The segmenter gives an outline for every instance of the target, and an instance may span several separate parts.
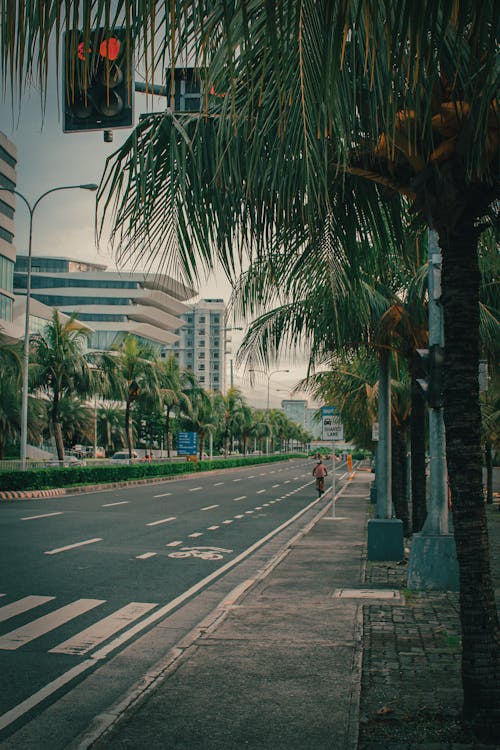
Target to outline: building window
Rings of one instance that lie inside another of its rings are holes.
[[[203,364],[199,364],[198,366],[198,370],[200,371],[204,371],[205,369],[205,365]]]
[[[205,352],[199,352],[198,354],[198,358],[201,359],[205,359]]]
[[[0,256],[0,288],[10,292],[12,292],[13,288],[13,275],[14,263],[7,258]]]
[[[206,321],[206,320],[205,316],[200,316],[199,321],[200,324],[204,324]]]
[[[201,347],[205,347],[205,340],[203,339],[199,341],[199,346]]]
[[[8,321],[12,321],[12,309],[13,303],[12,299],[6,296],[7,295],[0,294],[0,319]]]
[[[220,346],[220,339],[216,338],[213,343],[215,348],[219,348]]]
[[[199,382],[201,383],[205,383],[205,378],[204,376],[200,376],[199,378]]]
[[[214,371],[218,371],[219,369],[219,363],[214,363],[213,365],[213,369]]]
[[[215,360],[219,359],[219,352],[215,351],[217,352],[213,352],[213,359]]]

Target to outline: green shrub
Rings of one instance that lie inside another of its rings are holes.
[[[166,477],[195,472],[270,463],[298,456],[284,454],[271,456],[233,457],[227,459],[203,460],[198,462],[146,463],[123,464],[115,466],[109,464],[92,466],[59,467],[22,471],[10,471],[0,472],[0,490],[15,491],[59,488],[90,484],[101,484],[146,478]]]

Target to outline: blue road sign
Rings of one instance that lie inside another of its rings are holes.
[[[178,446],[177,451],[178,455],[196,455],[198,450],[198,433],[194,432],[178,432]]]

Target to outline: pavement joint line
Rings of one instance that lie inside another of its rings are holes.
[[[212,621],[219,623],[225,619],[233,606],[254,585],[266,578],[272,571],[289,553],[292,547],[313,528],[315,524],[328,510],[328,503],[313,518],[310,522],[287,542],[258,572],[256,577],[250,578],[239,584],[214,608],[213,612],[202,620],[191,632],[181,640],[184,648],[179,648],[178,644],[171,649],[165,659],[157,663],[144,677],[128,690],[122,698],[94,719],[96,727],[83,733],[71,746],[75,750],[88,750],[97,741],[107,734],[115,725],[119,723],[130,709],[154,690],[158,682],[164,680],[197,650],[196,642],[204,631],[208,631],[208,626],[202,627],[212,616]],[[293,517],[294,520],[319,502],[323,498],[318,498]],[[345,750],[356,750],[353,746]],[[221,613],[221,608],[225,601],[225,606]]]

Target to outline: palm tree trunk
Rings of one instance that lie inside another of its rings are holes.
[[[464,695],[463,717],[473,723],[477,730],[484,730],[492,736],[500,736],[500,634],[490,567],[487,525],[482,488],[481,424],[478,377],[479,355],[479,308],[478,233],[472,216],[462,216],[453,229],[440,231],[440,243],[443,253],[443,269],[442,278],[445,337],[444,400],[448,471],[453,501],[453,522],[460,578],[460,613],[463,639],[462,676]]]
[[[170,428],[170,409],[167,405],[167,408],[165,418],[165,429],[167,449],[167,455],[170,460],[171,455],[171,451]]]
[[[425,400],[419,389],[414,373],[415,366],[414,362],[415,354],[410,365],[412,374],[411,383],[411,410],[410,433],[411,468],[411,493],[412,515],[412,532],[417,533],[421,531],[427,515],[426,496],[426,470],[425,459],[426,437],[426,407]]]
[[[130,403],[127,399],[126,403],[125,418],[125,426],[127,445],[128,450],[129,454],[129,458],[132,458],[132,432],[131,428],[130,407]]]
[[[64,447],[62,435],[61,425],[59,421],[59,394],[56,389],[53,396],[52,411],[51,419],[56,448],[59,461],[64,461]]]
[[[485,456],[486,478],[486,503],[491,505],[493,502],[493,472],[492,449],[492,445],[490,440],[486,440],[485,447]]]
[[[392,484],[392,496],[396,517],[403,522],[403,533],[405,537],[410,536],[410,525],[407,486],[406,433],[406,429],[397,426],[393,423],[391,432],[392,438],[391,443],[391,447],[393,459],[393,468],[391,480]]]

